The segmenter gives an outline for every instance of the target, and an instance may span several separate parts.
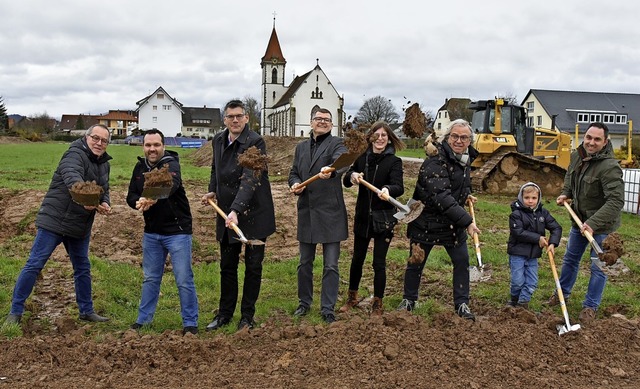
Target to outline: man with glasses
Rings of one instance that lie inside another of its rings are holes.
[[[469,213],[463,208],[468,199],[475,202],[475,197],[471,196],[470,165],[478,153],[471,145],[473,138],[472,130],[468,122],[462,119],[451,121],[440,142],[436,144],[438,153],[427,158],[421,166],[413,197],[425,205],[421,215],[408,225],[407,234],[411,242],[411,255],[405,271],[403,300],[397,310],[412,311],[416,306],[422,272],[429,254],[435,245],[443,245],[453,263],[453,294],[455,311],[462,318],[475,321],[475,316],[469,309],[469,256],[466,242],[468,235],[480,232]],[[422,258],[414,254],[417,244],[425,252]]]
[[[338,261],[340,253],[340,242],[347,239],[348,232],[346,211],[340,175],[346,171],[347,167],[338,172],[325,171],[338,157],[347,151],[342,139],[331,135],[332,123],[332,116],[329,110],[321,108],[311,113],[311,137],[296,146],[293,164],[288,179],[291,192],[298,196],[297,209],[298,216],[297,237],[299,241],[300,261],[297,269],[299,305],[293,316],[304,316],[309,312],[313,297],[313,266],[317,244],[323,244],[323,270],[321,294],[321,315],[327,324],[335,321],[335,308],[339,287]],[[318,174],[320,179],[306,186],[299,187],[300,183]]]
[[[62,243],[68,254],[73,268],[75,289],[80,321],[103,322],[109,319],[95,313],[92,298],[90,264],[88,254],[91,230],[96,212],[105,215],[110,213],[109,178],[111,157],[105,152],[110,140],[110,131],[105,125],[98,124],[90,127],[82,138],[73,142],[61,158],[37,215],[35,223],[37,231],[28,260],[19,275],[13,293],[11,308],[6,323],[19,324],[25,308],[25,302],[32,292],[37,278],[56,247]],[[84,206],[74,202],[69,191],[74,184],[94,180],[103,190],[97,206]]]
[[[262,155],[266,155],[266,145],[264,139],[256,132],[249,128],[245,106],[241,100],[231,100],[225,105],[224,116],[225,130],[215,136],[212,142],[213,154],[210,181],[207,194],[202,197],[202,204],[207,205],[209,200],[217,200],[217,205],[227,214],[227,220],[217,217],[216,236],[220,244],[221,257],[220,261],[221,293],[218,313],[207,327],[207,331],[216,330],[229,324],[234,314],[238,296],[238,267],[242,246],[236,234],[230,228],[232,223],[238,226],[247,237],[265,242],[268,236],[275,232],[275,218],[273,201],[267,169],[258,171],[238,165],[238,156],[251,147],[256,147]],[[241,305],[241,318],[238,325],[238,330],[245,328],[252,329],[254,325],[255,305],[260,291],[265,245],[248,245],[244,248],[245,273]]]

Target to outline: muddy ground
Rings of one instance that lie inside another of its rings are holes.
[[[72,280],[64,266],[53,270],[46,268],[31,301],[30,309],[37,316],[47,316],[55,325],[49,329],[38,328],[37,321],[23,323],[24,337],[0,341],[0,387],[129,388],[185,387],[278,388],[361,388],[512,388],[517,386],[547,388],[640,388],[640,374],[636,368],[640,359],[640,326],[637,318],[629,320],[614,310],[603,313],[603,317],[578,331],[559,336],[555,325],[563,321],[556,308],[537,313],[518,309],[498,309],[475,300],[472,305],[479,318],[475,323],[464,321],[448,312],[437,315],[431,322],[407,313],[387,312],[380,318],[369,318],[365,309],[344,315],[335,324],[313,326],[303,321],[293,321],[288,312],[275,312],[251,332],[243,331],[232,335],[202,333],[197,336],[182,336],[180,331],[168,331],[159,335],[139,334],[133,331],[118,332],[96,339],[88,334],[90,327],[67,315],[65,305],[74,304]],[[111,194],[113,214],[108,217],[97,216],[91,244],[91,253],[110,261],[139,265],[142,217],[124,203],[124,189],[115,187]],[[23,233],[34,233],[33,216],[45,192],[0,190],[0,248],[19,257],[25,257],[32,241],[11,239]],[[295,210],[284,180],[272,183],[277,215],[277,232],[268,241],[267,252],[272,262],[297,256],[295,233]],[[204,247],[214,243],[212,209],[199,204],[198,195],[202,193],[201,185],[186,181],[194,218],[194,238]],[[271,155],[270,172],[272,176],[287,175],[295,139],[267,143]],[[450,296],[450,287],[437,285],[426,276],[422,286],[431,294]],[[202,249],[194,252],[194,261],[217,261],[217,253]],[[345,196],[351,218],[356,193],[346,190]],[[387,294],[401,294],[399,281],[391,278]],[[405,164],[407,181],[416,176],[418,164]],[[195,155],[197,162],[206,165],[208,156],[206,147]],[[64,251],[59,248],[51,259],[68,264]],[[397,236],[392,245],[409,250],[407,240]],[[342,249],[350,250],[352,242],[347,240]]]

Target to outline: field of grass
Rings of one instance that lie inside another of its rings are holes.
[[[509,295],[509,275],[506,247],[511,198],[480,196],[476,209],[478,224],[482,231],[482,259],[493,271],[492,280],[471,286],[471,303],[498,309],[503,306]],[[102,258],[91,257],[95,305],[98,312],[104,313],[112,318],[111,322],[92,326],[97,335],[111,331],[126,329],[136,319],[142,276],[139,266],[113,263]],[[0,145],[0,188],[46,190],[53,172],[63,152],[68,148],[67,144],[40,143]],[[623,214],[623,224],[619,232],[624,239],[627,252],[623,259],[630,271],[609,281],[601,306],[619,306],[630,318],[640,315],[640,244],[636,238],[640,220],[637,215]],[[281,313],[290,314],[297,305],[296,275],[297,257],[285,261],[265,263],[261,293],[257,306],[256,318],[260,321]],[[424,270],[424,278],[443,286],[447,296],[430,295],[421,288],[420,306],[415,313],[428,318],[435,312],[450,308],[451,268],[450,262],[444,250],[435,249],[429,259]],[[219,292],[219,264],[214,262],[209,264],[201,263],[193,266],[200,306],[200,328],[204,327],[213,317],[212,311],[218,306]],[[154,323],[143,331],[154,333],[181,327],[177,292],[172,275],[167,272],[162,283],[161,296]],[[0,317],[8,313],[12,290],[25,258],[18,258],[4,245],[0,249]],[[111,187],[127,186],[135,160],[143,151],[138,147],[112,145],[107,152],[113,156]],[[403,268],[408,254],[406,250],[392,249],[388,256],[388,293],[384,300],[386,310],[394,309],[401,299]],[[540,283],[531,303],[532,310],[542,310],[541,303],[554,291],[554,285],[548,260],[545,255],[540,261]],[[588,281],[588,269],[584,260],[581,272],[568,305],[571,315],[577,318]],[[183,177],[204,182],[208,182],[209,168],[194,167],[187,158],[193,149],[176,149],[182,156]],[[321,322],[318,312],[319,292],[322,262],[320,257],[315,263],[314,273],[316,294],[312,314],[303,320],[315,323]],[[570,217],[549,198],[544,203],[564,228],[563,237],[567,236],[570,225]],[[351,247],[342,251],[340,263],[341,281],[340,292],[342,297],[346,293]],[[361,294],[367,295],[372,283],[371,257],[365,263]],[[15,326],[0,326],[0,336],[11,337],[21,335],[21,330]],[[564,239],[556,254],[556,264],[560,267],[565,241]],[[67,308],[73,318],[78,313],[74,303]],[[226,332],[236,331],[234,325],[226,328]],[[234,324],[239,320],[238,306]],[[470,248],[472,265],[475,258]],[[25,234],[21,239],[33,239]],[[47,266],[57,266],[52,260]],[[407,182],[407,188],[414,184]],[[240,275],[244,273],[241,264]]]

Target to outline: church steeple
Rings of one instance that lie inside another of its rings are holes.
[[[286,61],[282,53],[280,45],[275,27],[275,16],[274,18],[274,23],[271,35],[264,55],[261,60],[263,65],[266,63],[279,64],[286,65]]]

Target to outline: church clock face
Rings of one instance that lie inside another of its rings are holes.
[[[277,62],[277,58],[273,58],[272,61],[273,64],[276,64]]]

